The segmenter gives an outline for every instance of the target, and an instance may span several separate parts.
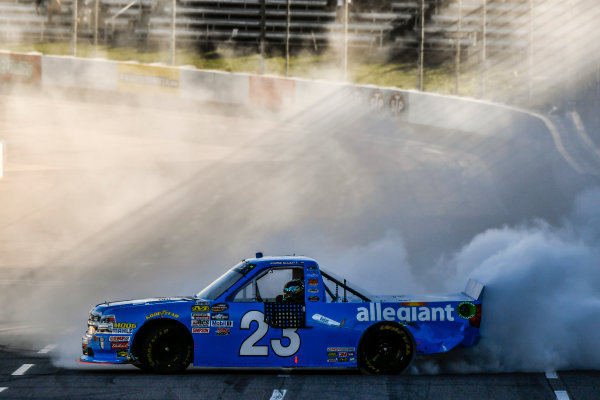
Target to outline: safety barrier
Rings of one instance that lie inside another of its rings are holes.
[[[6,160],[5,153],[5,142],[1,141],[0,142],[0,178],[1,180],[4,176],[5,164],[5,158]]]
[[[457,130],[482,135],[506,135],[509,127],[511,137],[520,136],[529,143],[544,141],[554,142],[554,146],[560,153],[562,145],[551,123],[541,116],[523,110],[478,100],[391,88],[382,88],[371,86],[247,74],[199,70],[192,67],[173,67],[126,62],[47,55],[0,52],[0,81],[22,84],[71,89],[96,90],[146,96],[150,95],[171,96],[187,100],[229,104],[239,106],[255,106],[270,109],[282,108],[289,109],[302,108],[332,94],[343,92],[343,100],[361,104],[372,113],[412,124],[426,125],[449,130]]]

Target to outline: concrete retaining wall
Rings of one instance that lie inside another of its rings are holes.
[[[510,136],[524,132],[537,132],[527,140],[551,140],[559,151],[561,147],[549,121],[540,116],[521,110],[501,105],[464,98],[365,85],[354,85],[338,83],[200,70],[184,67],[177,68],[158,65],[147,65],[134,62],[121,62],[98,59],[86,59],[63,56],[49,56],[36,53],[26,54],[0,52],[0,82],[13,82],[18,84],[124,93],[145,96],[150,95],[173,96],[196,101],[221,103],[242,106],[255,106],[270,109],[299,109],[316,104],[323,99],[335,96],[342,110],[345,104],[360,105],[374,114],[404,122],[484,135],[505,135],[510,130]]]

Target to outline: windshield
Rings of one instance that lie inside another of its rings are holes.
[[[243,261],[233,267],[201,291],[197,293],[196,297],[208,300],[214,300],[236,283],[252,269],[256,266],[246,261]]]

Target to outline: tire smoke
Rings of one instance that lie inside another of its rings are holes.
[[[576,198],[573,210],[560,226],[552,226],[544,221],[538,220],[516,226],[488,230],[478,235],[451,258],[448,264],[437,268],[438,273],[445,273],[453,283],[449,284],[457,290],[469,276],[485,283],[483,298],[482,338],[476,347],[458,352],[445,360],[425,361],[417,366],[418,372],[488,372],[543,371],[563,369],[596,369],[600,367],[600,346],[596,333],[600,327],[600,211],[597,206],[600,202],[600,189],[589,189]]]

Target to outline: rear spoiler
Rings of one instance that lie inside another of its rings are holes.
[[[474,299],[475,300],[481,300],[481,298],[482,292],[484,288],[484,284],[480,282],[470,278],[463,293],[468,296]]]

